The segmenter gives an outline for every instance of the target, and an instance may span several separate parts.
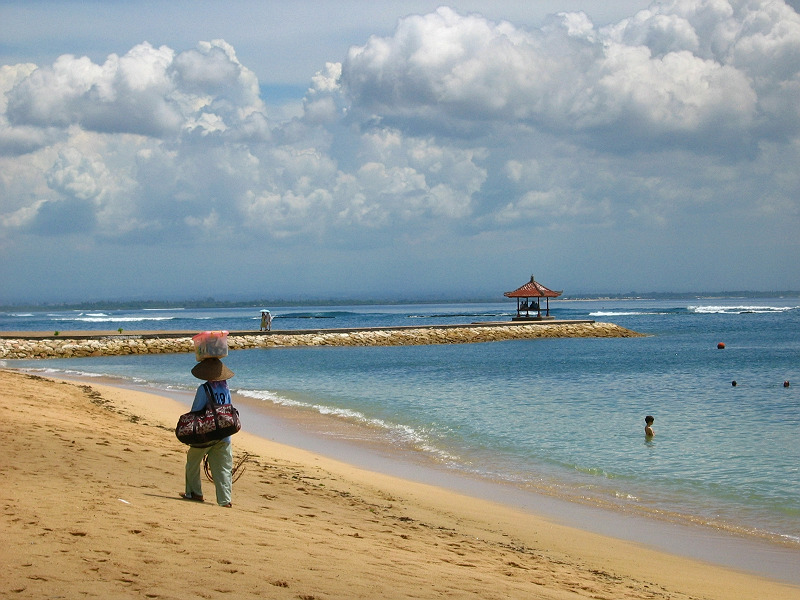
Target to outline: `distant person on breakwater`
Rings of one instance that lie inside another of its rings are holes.
[[[270,311],[266,310],[261,312],[261,324],[260,331],[270,331],[271,327],[272,317]]]
[[[645,434],[646,438],[652,438],[656,435],[652,427],[654,421],[654,417],[648,414],[645,418],[646,427],[645,425]]]

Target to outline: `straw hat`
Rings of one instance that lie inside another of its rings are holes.
[[[191,373],[199,379],[209,381],[226,380],[232,378],[235,374],[226,366],[225,366],[219,358],[206,358],[192,368]]]

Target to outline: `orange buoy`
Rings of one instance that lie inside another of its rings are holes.
[[[717,344],[717,348],[720,349],[725,349],[725,344],[721,342]]]

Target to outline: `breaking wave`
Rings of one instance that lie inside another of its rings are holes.
[[[784,313],[800,309],[800,306],[771,306],[749,305],[732,306],[718,305],[710,305],[708,306],[689,306],[688,311],[698,314],[734,314],[771,313]]]
[[[316,412],[321,415],[366,428],[375,432],[381,437],[385,437],[397,444],[430,454],[439,461],[455,461],[455,457],[431,444],[425,435],[410,426],[390,423],[382,419],[368,417],[359,411],[316,403],[306,402],[291,399],[267,390],[248,390],[236,389],[235,393],[246,397],[296,409],[309,410]]]

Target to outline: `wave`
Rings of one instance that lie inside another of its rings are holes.
[[[235,393],[246,397],[300,410],[312,410],[320,414],[371,429],[387,436],[391,440],[419,451],[429,453],[439,460],[448,461],[454,461],[458,459],[431,444],[424,434],[407,425],[393,424],[378,418],[371,418],[356,410],[334,407],[326,405],[293,400],[267,390],[250,390],[236,389]]]
[[[407,318],[416,319],[449,318],[465,318],[488,317],[495,318],[508,317],[513,314],[510,312],[467,312],[463,313],[442,313],[420,314],[412,314],[407,316]]]
[[[712,305],[708,306],[691,306],[687,307],[688,311],[698,314],[737,314],[766,313],[781,313],[788,312],[800,309],[800,306],[759,306],[743,305],[737,306]]]
[[[162,321],[173,320],[175,317],[118,317],[105,315],[103,316],[95,316],[85,315],[87,316],[63,317],[58,317],[53,319],[54,321],[71,322],[87,322],[91,323],[114,322],[130,322],[153,321]]]
[[[363,313],[359,313],[348,311],[304,311],[300,312],[294,312],[278,314],[273,314],[273,319],[333,319],[341,317],[346,317],[359,316]]]
[[[594,312],[590,312],[588,316],[597,317],[605,317],[628,316],[653,315],[660,315],[671,314],[667,312],[630,311],[626,312],[618,311],[596,311]]]
[[[686,307],[664,308],[644,308],[637,310],[627,310],[623,309],[617,310],[610,309],[606,310],[598,310],[587,313],[592,317],[646,316],[651,315],[671,315],[694,314],[700,315],[709,314],[750,314],[754,313],[769,314],[775,314],[788,312],[800,309],[800,306],[791,306],[733,305],[691,305]]]
[[[65,376],[85,378],[102,378],[107,376],[103,374],[95,372],[70,369],[59,369],[46,367],[44,368],[36,368],[22,369],[23,371],[31,373],[42,373],[46,375]]]
[[[104,379],[109,377],[140,385],[147,384],[148,380],[134,376],[111,375],[107,373],[73,369],[68,368],[40,367],[22,368],[23,372],[43,374],[46,376],[51,376],[84,379]]]

